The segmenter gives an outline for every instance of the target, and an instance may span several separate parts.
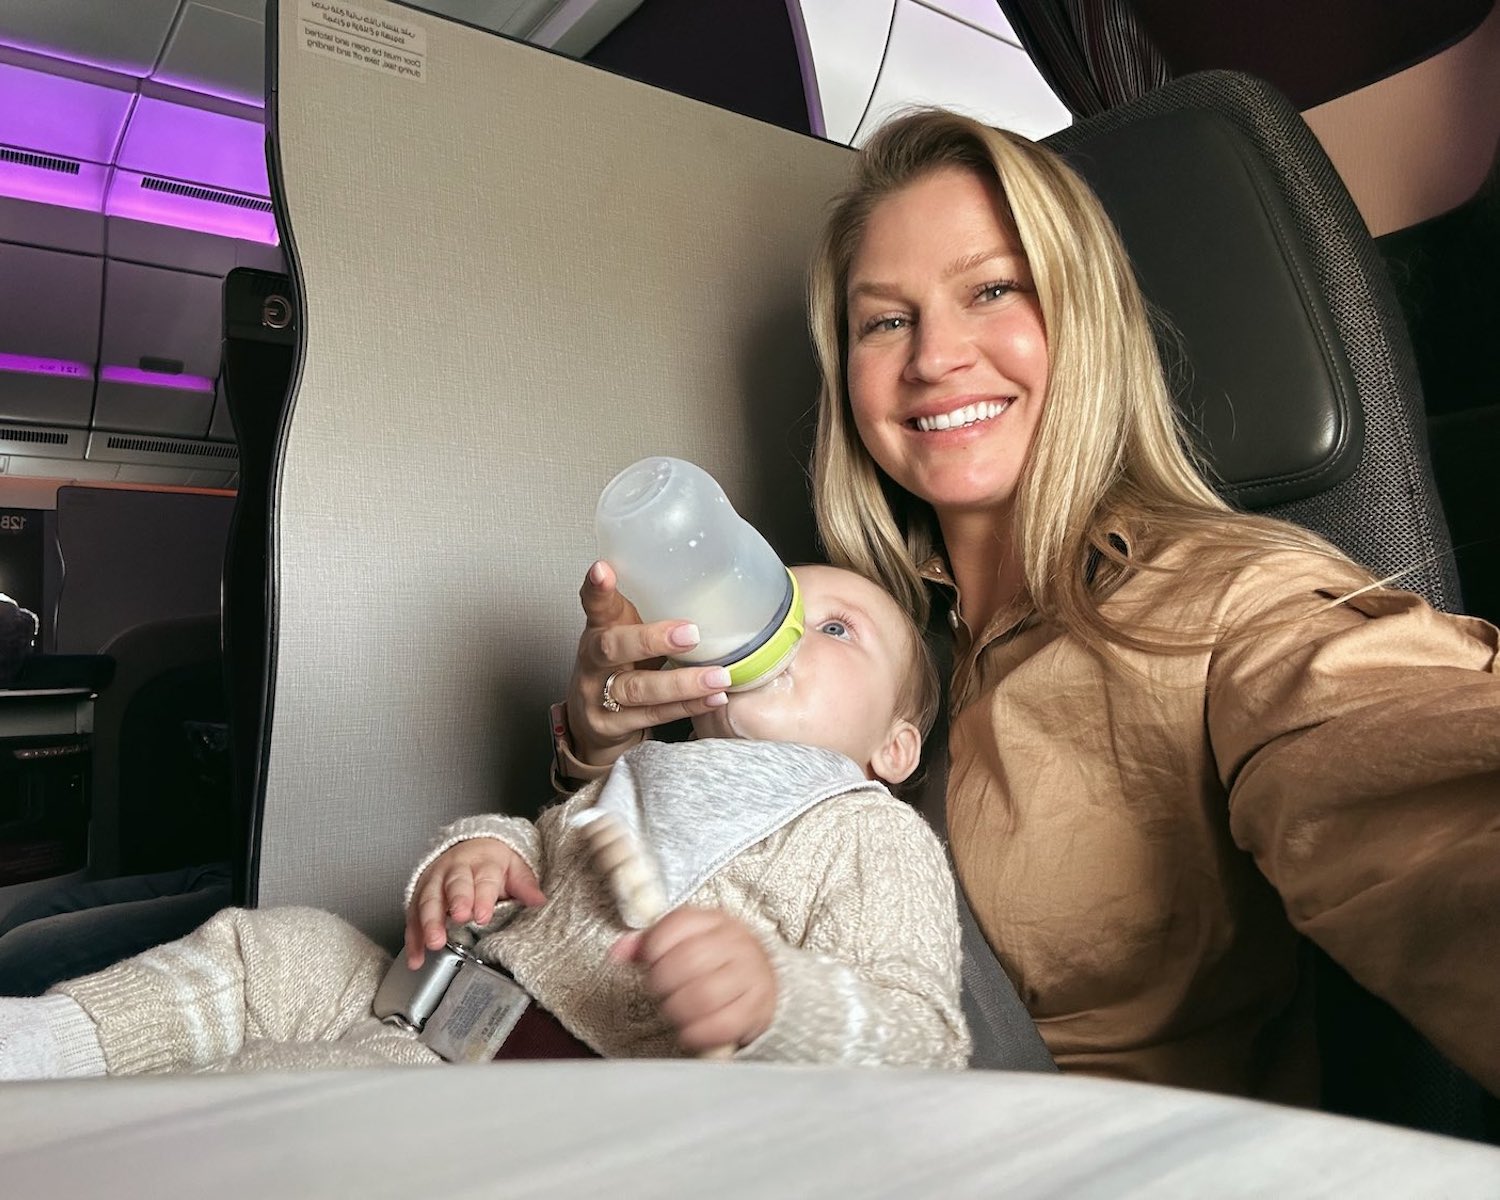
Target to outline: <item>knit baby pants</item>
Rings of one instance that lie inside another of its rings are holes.
[[[95,1023],[110,1075],[205,1070],[280,1070],[325,1067],[439,1063],[440,1059],[410,1033],[382,1023],[371,1014],[372,1001],[392,957],[343,919],[315,909],[287,907],[256,910],[224,909],[183,939],[159,946],[98,973],[57,985],[50,991],[72,997]]]

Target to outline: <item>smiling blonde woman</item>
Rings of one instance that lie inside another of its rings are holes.
[[[852,185],[833,209],[810,272],[810,319],[822,377],[814,468],[815,513],[831,560],[874,578],[953,637],[947,822],[955,865],[975,915],[1062,1069],[1315,1103],[1319,1077],[1302,937],[1310,938],[1492,1091],[1500,1091],[1500,973],[1485,965],[1500,935],[1500,633],[1482,621],[1437,613],[1416,595],[1381,585],[1330,545],[1295,526],[1231,511],[1202,478],[1177,426],[1144,303],[1118,236],[1088,186],[1047,149],[946,112],[914,113],[887,126],[860,152]],[[716,703],[713,683],[693,671],[636,672],[633,705],[605,719],[591,702],[595,677],[666,652],[674,623],[638,627],[603,570],[584,582],[586,624],[569,704],[573,763],[606,763],[653,721]]]

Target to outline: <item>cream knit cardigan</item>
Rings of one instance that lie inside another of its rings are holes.
[[[687,904],[720,909],[741,920],[762,939],[776,975],[778,1000],[771,1028],[735,1056],[742,1059],[870,1065],[965,1066],[970,1044],[960,1005],[960,948],[953,881],[942,847],[920,816],[876,784],[827,799],[736,857],[689,897]],[[624,931],[607,890],[589,865],[587,845],[568,818],[593,804],[602,780],[531,822],[503,816],[467,817],[448,827],[413,875],[407,898],[425,867],[452,844],[472,837],[494,837],[515,848],[534,870],[549,902],[536,910],[503,904],[475,949],[481,958],[500,963],[577,1036],[609,1057],[672,1057],[682,1053],[635,966],[610,962],[607,951]]]

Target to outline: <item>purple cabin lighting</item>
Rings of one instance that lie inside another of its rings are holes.
[[[92,367],[83,363],[65,360],[5,353],[0,353],[0,371],[74,378],[92,379],[93,375]]]
[[[190,375],[148,371],[137,368],[115,365],[105,365],[100,368],[99,381],[198,392],[212,392],[215,387],[214,381],[205,377]]]
[[[138,94],[139,81],[121,74],[113,85],[75,79],[0,61],[0,195],[271,245],[280,244],[270,204],[261,122]]]

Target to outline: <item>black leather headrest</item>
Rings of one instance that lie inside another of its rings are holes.
[[[1095,188],[1122,234],[1148,300],[1169,326],[1163,348],[1178,400],[1224,496],[1246,507],[1261,508],[1316,495],[1348,477],[1360,462],[1364,428],[1351,371],[1313,270],[1273,178],[1247,138],[1225,118],[1209,110],[1185,109],[1150,115],[1092,133],[1086,122],[1048,139]]]

